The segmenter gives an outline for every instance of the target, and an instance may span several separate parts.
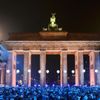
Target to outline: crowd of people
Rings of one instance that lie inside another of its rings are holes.
[[[0,87],[0,100],[100,100],[100,87],[98,86],[92,87],[94,86],[87,87],[89,86],[71,86],[61,87],[57,85],[52,84],[54,85],[50,86],[47,85],[45,86],[44,87],[39,85],[35,85],[32,87],[27,87],[21,86],[11,87],[7,86],[3,87]]]

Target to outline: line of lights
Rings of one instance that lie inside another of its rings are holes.
[[[19,74],[20,72],[19,68],[18,70],[17,68],[16,73]],[[10,70],[8,69],[7,68],[6,73],[10,73]],[[51,72],[48,70],[46,70],[46,73],[49,74]],[[84,69],[81,71],[84,73],[87,71]],[[98,69],[95,69],[95,73],[98,73]],[[56,73],[59,74],[60,72],[60,70],[57,70]],[[73,70],[70,72],[73,74],[76,72]],[[28,69],[28,73],[32,72],[31,71],[31,69]],[[39,75],[41,72],[41,70],[38,70]],[[65,69],[64,71],[65,75],[67,72]]]

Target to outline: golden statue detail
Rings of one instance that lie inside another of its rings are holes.
[[[48,28],[43,28],[43,31],[62,31],[62,28],[58,28],[58,26],[56,22],[56,16],[55,18],[56,13],[52,13],[52,16],[50,17],[50,21],[48,25]]]
[[[58,25],[56,23],[56,19],[55,15],[57,14],[53,13],[52,12],[52,17],[50,17],[50,22],[48,26],[48,30],[50,31],[54,30],[52,31],[57,31],[58,29]]]

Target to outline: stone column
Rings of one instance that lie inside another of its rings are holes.
[[[94,51],[91,51],[89,54],[90,67],[90,85],[95,85],[95,55]]]
[[[75,53],[75,85],[78,86],[79,84],[79,64],[78,66],[79,62],[78,60],[79,60],[78,56],[79,57],[78,51],[76,52]]]
[[[31,53],[29,51],[28,56],[28,85],[30,88],[31,84]]]
[[[2,68],[1,71],[1,83],[3,86],[4,82],[4,68]]]
[[[15,87],[16,85],[16,52],[14,51],[12,51],[12,86]]]
[[[29,85],[28,84],[28,80],[27,82],[28,76],[27,78],[28,74],[28,65],[27,67],[28,61],[28,57],[27,52],[24,52],[24,72],[23,81],[25,86]]]
[[[97,73],[95,73],[96,75],[95,79],[96,77],[96,85],[100,85],[100,51],[96,51],[95,54],[95,69],[97,69]]]
[[[46,81],[46,53],[43,49],[40,54],[40,71],[41,69],[40,78],[40,83],[43,87],[45,85]]]
[[[6,67],[6,63],[2,63],[2,64],[1,68],[2,66],[1,71],[1,84],[6,85],[5,79],[6,77],[6,69],[5,71]]]
[[[84,71],[83,58],[83,52],[81,51],[82,52],[78,52],[78,60],[79,72],[79,77],[80,83],[79,81],[80,85],[84,85],[84,74],[83,69]]]
[[[6,71],[6,85],[7,85],[11,86],[12,84],[12,76],[11,71],[12,73],[11,69],[12,71],[12,52],[9,51],[8,62],[7,60]],[[9,70],[9,73],[7,73],[7,70]]]
[[[63,86],[63,74],[62,61],[62,51],[60,54],[60,86]]]
[[[26,86],[31,86],[31,56],[30,52],[24,52],[24,75],[23,79],[25,87]]]
[[[67,84],[67,56],[66,52],[61,51],[63,52],[61,52],[61,56],[60,63],[61,61],[60,70],[60,75],[61,87],[62,85],[66,86]]]

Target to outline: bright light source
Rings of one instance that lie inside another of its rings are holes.
[[[38,85],[34,84],[34,88],[35,87]]]
[[[56,71],[58,75],[60,72],[59,70]]]
[[[56,84],[51,85],[54,87],[55,85]]]
[[[20,71],[18,68],[16,71],[17,74],[21,72]]]
[[[85,71],[87,70],[83,69],[83,73],[87,72]]]
[[[38,84],[38,88],[39,87],[42,85]]]
[[[98,73],[98,71],[99,70],[95,69],[95,72]]]
[[[49,74],[49,70],[46,70],[46,73]]]
[[[41,70],[38,70],[39,75],[41,72]]]
[[[74,70],[71,71],[73,75],[75,72]]]
[[[46,85],[45,83],[45,87],[48,87],[47,83]]]
[[[66,69],[65,71],[64,69],[64,73],[67,73]]]
[[[8,69],[7,68],[6,73],[10,73],[10,70]]]
[[[32,72],[31,71],[31,69],[28,69],[28,73]]]

